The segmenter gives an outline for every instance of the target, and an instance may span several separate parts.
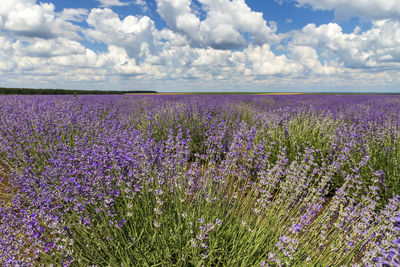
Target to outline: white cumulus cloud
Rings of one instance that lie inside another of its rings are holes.
[[[373,22],[371,29],[361,33],[357,30],[348,34],[343,32],[341,27],[335,23],[324,24],[317,27],[315,24],[309,24],[300,31],[294,32],[292,36],[291,45],[298,46],[308,46],[319,50],[322,56],[326,58],[332,58],[341,63],[346,67],[351,68],[373,68],[377,69],[382,68],[400,68],[400,22],[391,20],[381,20]]]
[[[82,54],[85,53],[86,48],[79,42],[62,38],[58,38],[56,39],[52,39],[48,40],[44,39],[39,39],[28,45],[26,45],[26,51],[27,55],[34,57],[46,57],[46,58],[50,57],[66,55]]]
[[[248,7],[244,0],[199,0],[201,7],[193,8],[191,0],[157,0],[157,10],[160,15],[167,23],[170,28],[185,35],[190,39],[193,46],[201,47],[205,47],[209,46],[216,49],[234,49],[243,48],[247,46],[248,41],[258,45],[278,42],[280,39],[276,32],[276,28],[274,24],[268,24],[263,18],[262,13],[253,11]],[[205,19],[202,20],[198,13],[205,12]],[[250,40],[245,39],[244,32],[248,35]]]
[[[89,10],[80,8],[76,9],[67,8],[63,10],[60,15],[60,18],[66,21],[70,21],[81,22],[85,20],[88,14],[88,11]]]
[[[311,23],[301,29],[278,35],[276,23],[264,20],[262,13],[251,10],[244,0],[156,0],[158,12],[168,26],[159,30],[151,18],[153,5],[143,0],[120,1],[116,0],[98,0],[102,8],[84,9],[66,9],[57,13],[54,4],[31,0],[8,0],[0,2],[0,86],[36,86],[69,88],[72,84],[77,85],[81,82],[103,88],[128,86],[132,89],[139,89],[145,85],[150,89],[171,88],[194,88],[198,86],[217,89],[239,87],[276,85],[293,86],[303,85],[328,86],[333,84],[343,86],[356,84],[360,86],[400,84],[400,22],[397,18],[398,2],[366,0],[347,2],[336,0],[296,0],[301,7],[308,5],[315,9],[335,10],[337,16],[350,17],[358,13],[362,18],[371,19],[371,28],[363,31],[358,27],[351,33],[346,33],[338,23],[333,22],[317,26]],[[124,17],[107,7],[128,5],[134,4],[142,8],[142,15],[128,15]],[[93,49],[98,42],[107,49]],[[349,10],[342,11],[346,4]],[[377,12],[368,14],[373,8]],[[148,10],[149,16],[144,15]]]
[[[37,37],[46,39],[60,37],[72,39],[79,39],[80,37],[78,33],[79,27],[67,21],[62,18],[63,14],[56,14],[54,5],[50,3],[44,3],[36,4],[36,1],[32,0],[8,0],[6,1],[2,1],[0,5],[0,29],[3,29],[20,36],[31,37]],[[65,12],[64,16],[69,16],[69,19],[73,18],[77,19],[78,13],[82,14],[82,11],[77,11],[74,16],[71,10]]]
[[[143,57],[152,50],[154,41],[153,34],[155,30],[154,22],[148,16],[139,17],[130,15],[121,20],[119,18],[118,14],[114,13],[111,9],[106,8],[104,9],[92,9],[88,17],[87,22],[90,27],[84,31],[85,35],[90,39],[110,45],[122,47],[125,49],[130,57],[134,57],[138,60]]]
[[[130,4],[127,2],[123,2],[119,0],[96,0],[94,1],[99,2],[100,5],[98,6],[103,7],[120,6],[126,6]]]
[[[267,76],[278,75],[282,76],[291,75],[296,75],[302,70],[302,66],[296,62],[289,59],[284,55],[276,56],[270,49],[269,45],[267,44],[261,46],[251,46],[245,49],[242,53],[241,57],[245,59],[246,65],[245,75],[256,76]],[[236,59],[240,62],[240,60]]]
[[[302,75],[309,75],[310,71],[316,74],[323,75],[330,75],[339,73],[343,71],[341,67],[333,64],[328,64],[326,61],[323,65],[321,62],[317,50],[312,47],[308,46],[290,46],[289,49],[290,53],[289,55],[292,60],[299,63],[302,67]]]
[[[365,19],[371,20],[388,19],[400,19],[400,0],[350,0],[352,1],[344,0],[295,0],[299,6],[310,6],[314,9],[319,10],[334,10],[336,17],[343,19],[347,19],[353,17],[359,17]]]

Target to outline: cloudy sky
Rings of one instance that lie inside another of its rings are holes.
[[[59,88],[126,90],[191,91],[359,91],[400,92],[400,0],[132,0],[36,0],[0,0],[0,87]]]

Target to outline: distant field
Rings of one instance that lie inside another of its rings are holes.
[[[123,91],[119,90],[82,90],[60,89],[44,89],[22,88],[0,88],[0,95],[93,95],[101,95],[110,94],[119,95],[123,94],[128,95],[288,95],[303,94],[312,95],[312,94],[343,95],[395,95],[400,93],[365,93],[343,92],[335,93],[313,92],[248,92],[244,91],[240,92],[225,92],[227,91],[219,92],[158,92],[155,90],[127,90]]]
[[[311,93],[303,92],[189,92],[185,93],[181,92],[176,93],[172,92],[168,93],[157,92],[158,93],[128,93],[125,95],[400,95],[400,93],[345,93],[347,92],[339,93],[335,93],[315,92],[309,92]]]

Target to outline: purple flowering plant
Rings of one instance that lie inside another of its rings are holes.
[[[217,265],[270,266],[300,265],[319,266],[391,266],[399,263],[400,172],[398,166],[400,155],[400,96],[324,96],[308,95],[286,96],[215,95],[209,96],[190,95],[186,96],[14,96],[1,96],[0,102],[0,266],[70,265],[125,266]]]

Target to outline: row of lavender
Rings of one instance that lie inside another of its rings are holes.
[[[400,169],[397,162],[400,158],[400,97],[391,96],[212,96],[88,96],[75,98],[64,96],[9,96],[0,98],[0,165],[8,175],[0,178],[8,182],[0,194],[0,265],[54,264],[105,265],[233,265],[381,265],[399,260],[398,246],[400,215]]]

